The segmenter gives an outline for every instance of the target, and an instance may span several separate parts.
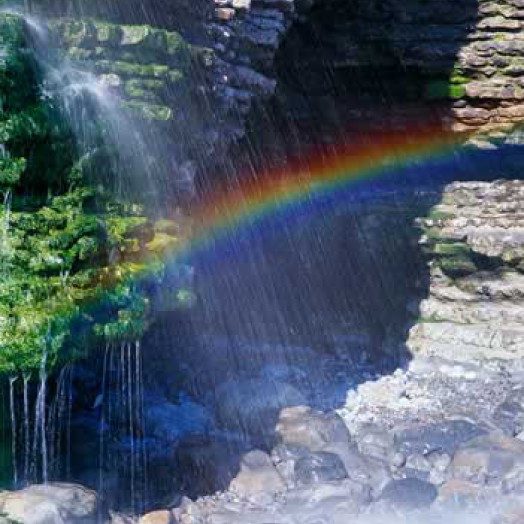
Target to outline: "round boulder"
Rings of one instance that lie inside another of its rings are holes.
[[[96,493],[82,486],[62,483],[55,483],[44,485],[34,485],[18,491],[2,493],[0,497],[0,512],[12,520],[29,524],[96,524],[98,517],[98,502]]]
[[[317,452],[308,455],[299,459],[295,464],[294,470],[296,483],[303,486],[324,482],[341,480],[347,478],[348,474],[344,465],[340,457],[333,453],[323,452]]]
[[[404,479],[394,480],[387,484],[379,497],[379,501],[385,505],[401,511],[409,511],[430,506],[437,497],[438,493],[436,488],[431,483],[415,478],[406,478]]]

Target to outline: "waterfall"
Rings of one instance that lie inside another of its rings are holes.
[[[62,369],[59,375],[55,397],[51,405],[48,424],[48,444],[49,466],[49,476],[56,479],[60,478],[61,474],[66,474],[68,479],[70,475],[68,471],[68,458],[70,451],[70,444],[68,435],[70,434],[70,422],[71,404],[70,400],[72,393],[72,380],[73,366],[69,364]],[[65,467],[62,462],[63,458],[63,443],[65,439],[65,448],[66,454]]]
[[[129,427],[130,447],[131,451],[130,462],[131,492],[131,501],[133,514],[135,510],[135,445],[134,439],[135,437],[135,432],[134,425],[135,415],[133,407],[133,380],[134,376],[132,372],[131,353],[131,345],[127,343],[127,387],[129,410]]]
[[[23,410],[24,416],[24,469],[23,467],[24,475],[24,483],[28,484],[29,470],[30,446],[30,433],[29,410],[28,385],[29,384],[30,376],[29,374],[25,374],[23,378],[23,402],[24,406]]]
[[[12,193],[9,189],[4,192],[3,207],[3,214],[1,228],[1,237],[0,254],[2,262],[2,274],[5,275],[8,270],[9,246],[9,232],[11,215],[12,197]]]
[[[10,405],[11,425],[12,438],[11,442],[12,448],[12,457],[13,479],[13,483],[16,488],[18,481],[17,454],[17,424],[15,404],[14,389],[14,385],[17,380],[17,377],[11,377],[9,380],[9,401]]]
[[[100,402],[101,412],[99,428],[99,484],[98,489],[99,493],[104,493],[104,438],[106,431],[105,408],[107,394],[106,389],[107,379],[108,381],[107,371],[110,348],[109,344],[106,344],[103,363],[102,386],[100,397]]]
[[[46,423],[46,406],[47,384],[47,373],[46,369],[47,363],[47,340],[45,340],[39,375],[39,383],[35,409],[35,416],[33,446],[33,453],[31,471],[34,482],[38,481],[39,473],[39,452],[40,458],[41,478],[44,484],[48,482],[48,463],[47,446]]]
[[[70,364],[69,369],[67,388],[67,396],[65,432],[66,448],[66,463],[65,468],[66,474],[66,478],[71,478],[71,455],[72,451],[71,440],[71,425],[72,421],[73,399],[73,381],[75,369],[74,364]]]
[[[128,487],[128,505],[131,512],[137,514],[143,511],[147,505],[148,481],[146,444],[144,440],[145,430],[142,359],[140,342],[132,343],[123,342],[116,348],[112,345],[106,345],[102,361],[102,374],[101,389],[94,406],[100,407],[99,430],[99,492],[104,493],[106,471],[117,472],[121,481]],[[116,454],[109,444],[119,441],[119,450]]]
[[[135,346],[136,378],[137,387],[136,388],[137,398],[138,420],[140,424],[140,430],[141,444],[139,454],[142,462],[139,465],[142,469],[143,482],[142,497],[143,495],[142,504],[139,510],[144,511],[147,506],[149,485],[148,484],[148,471],[147,448],[145,438],[146,433],[145,420],[143,374],[141,348],[140,341],[136,341]]]
[[[111,150],[110,158],[104,158],[105,168],[111,170],[111,175],[104,183],[112,182],[114,194],[125,198],[133,185],[134,189],[155,196],[161,182],[165,182],[164,171],[173,171],[176,167],[169,157],[154,151],[165,141],[165,135],[161,136],[156,133],[153,126],[133,116],[131,112],[124,107],[124,101],[111,85],[90,71],[92,64],[86,63],[78,64],[54,49],[45,20],[38,19],[26,8],[25,20],[27,24],[32,48],[43,75],[44,94],[57,102],[73,134],[81,156],[80,164],[82,168],[105,150]],[[159,160],[160,156],[168,158],[167,166],[160,167]]]
[[[24,404],[17,408],[16,384],[18,377],[14,376],[9,379],[9,401],[11,436],[11,446],[13,477],[13,486],[26,485],[38,482],[47,482],[52,479],[70,478],[71,446],[72,384],[74,367],[67,364],[60,372],[58,377],[55,396],[49,407],[48,417],[46,401],[48,395],[47,382],[47,350],[43,351],[39,375],[39,381],[35,400],[31,400],[30,389],[31,377],[29,373],[23,375],[23,382],[20,401]],[[34,420],[31,425],[31,419],[34,406]]]

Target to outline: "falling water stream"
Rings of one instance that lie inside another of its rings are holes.
[[[144,510],[147,505],[148,482],[147,465],[147,453],[145,439],[144,395],[141,348],[139,342],[109,345],[105,348],[102,367],[101,390],[95,401],[95,407],[100,409],[99,433],[98,490],[102,493],[107,492],[106,475],[118,472],[122,479],[127,479],[128,491],[126,498],[130,503],[130,510],[134,513]]]
[[[87,69],[82,69],[57,54],[51,45],[45,21],[32,15],[31,1],[25,0],[25,13],[9,8],[3,8],[3,12],[24,17],[32,49],[43,76],[43,95],[57,101],[68,123],[71,127],[83,159],[87,160],[102,148],[109,147],[118,153],[111,159],[119,165],[112,168],[118,176],[114,182],[116,195],[125,196],[131,178],[148,181],[147,193],[159,188],[158,180],[159,174],[146,134],[149,130],[141,128],[122,110],[121,102],[99,78]],[[57,376],[54,396],[48,399],[47,340],[44,344],[36,389],[29,374],[23,376],[21,381],[14,375],[9,381],[9,402],[11,435],[13,486],[71,478],[72,413],[74,408],[74,368],[71,364],[63,367]],[[98,487],[102,494],[105,489],[105,473],[118,471],[127,484],[131,513],[142,512],[147,505],[148,479],[145,434],[144,394],[141,347],[140,342],[106,346],[103,359],[101,390],[93,408],[100,412],[99,433]],[[4,194],[0,239],[0,251],[2,255],[2,271],[6,271],[12,194],[7,190]],[[97,127],[101,122],[104,127],[103,138]],[[126,173],[127,179],[122,179],[121,173]],[[115,443],[119,451],[115,452]]]
[[[151,142],[157,135],[148,136],[148,130],[139,126],[122,111],[120,101],[96,75],[64,58],[59,59],[51,47],[45,21],[25,14],[32,47],[43,76],[44,95],[57,101],[72,129],[83,160],[87,161],[102,148],[109,146],[117,152],[113,173],[126,173],[148,182],[147,192],[163,191],[160,179],[166,177],[152,157]],[[143,359],[141,343],[137,342],[107,343],[102,350],[99,385],[100,390],[91,407],[91,413],[98,417],[96,486],[102,495],[114,490],[114,476],[118,476],[117,505],[136,515],[150,506],[149,465],[147,442]],[[44,345],[37,384],[32,383],[29,375],[24,376],[21,394],[16,395],[16,386],[22,384],[14,376],[10,383],[10,401],[12,440],[13,485],[77,479],[72,462],[72,414],[75,408],[75,377],[73,365],[65,365],[53,380],[55,387],[51,390],[47,367],[47,341]],[[222,281],[209,287],[206,299],[207,309],[195,324],[199,330],[207,323],[242,333],[246,329],[260,338],[277,331],[281,340],[288,342],[290,337],[289,323],[281,311],[271,309],[274,295],[291,293],[293,287],[289,281],[280,287],[271,278],[265,279],[261,272],[274,264],[279,267],[278,257],[265,257],[262,246],[256,245],[254,252],[240,269],[241,278],[226,273]],[[2,251],[8,243],[10,194],[5,196],[2,236]],[[116,193],[124,196],[128,180],[118,176],[114,182]],[[255,318],[258,302],[263,303],[264,318]],[[94,124],[100,122],[104,124],[103,139]],[[210,318],[208,314],[223,316],[227,321]],[[236,287],[245,282],[251,283],[240,290]],[[316,329],[309,325],[306,333],[310,334]],[[240,304],[228,304],[240,297]],[[203,271],[203,281],[210,276]],[[293,291],[303,292],[298,285]],[[294,247],[291,242],[283,250]],[[226,372],[235,374],[235,367]],[[229,320],[239,323],[230,326]],[[26,13],[31,12],[26,2]],[[253,271],[260,273],[254,279]],[[227,316],[223,310],[230,308]]]

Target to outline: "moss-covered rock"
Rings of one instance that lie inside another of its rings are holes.
[[[133,115],[149,120],[168,121],[174,116],[173,94],[178,90],[183,96],[188,87],[187,79],[192,59],[191,48],[179,34],[147,25],[115,25],[91,19],[74,20],[70,19],[58,19],[51,23],[51,30],[59,45],[70,58],[84,63],[84,67],[93,70],[108,85],[117,90],[119,95],[127,102],[124,107],[130,109]]]
[[[94,143],[93,150],[79,152],[72,134],[57,104],[52,99],[41,97],[39,90],[38,71],[24,42],[24,28],[19,18],[0,14],[0,34],[3,60],[0,65],[0,94],[3,103],[0,115],[0,141],[3,145],[3,153],[0,157],[0,193],[13,196],[0,209],[0,375],[37,371],[45,351],[48,368],[82,357],[100,341],[133,340],[141,337],[151,321],[151,298],[159,287],[166,272],[166,252],[172,252],[180,244],[183,231],[168,221],[157,225],[148,217],[143,205],[119,200],[110,190],[112,186],[110,176],[119,175],[107,167],[112,164],[110,150]],[[105,25],[70,22],[64,30],[70,42],[116,45],[124,38],[121,30]],[[154,75],[139,76],[128,80],[127,86],[137,98],[147,99],[141,91],[161,89],[162,81]],[[142,100],[127,102],[157,118],[168,119],[171,109]],[[157,41],[146,30],[149,47],[162,46],[165,54],[175,55],[174,43],[165,35]],[[173,303],[188,304],[184,284],[170,286],[174,293]],[[169,66],[163,79],[170,78]]]
[[[458,99],[464,97],[466,93],[466,89],[463,82],[458,82],[454,83],[453,80],[440,79],[431,81],[426,84],[425,95],[426,99]]]

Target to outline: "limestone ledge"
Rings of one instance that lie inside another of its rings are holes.
[[[513,357],[524,351],[524,215],[522,209],[524,198],[524,181],[497,181],[488,183],[478,182],[453,183],[445,188],[441,203],[434,207],[428,217],[418,220],[423,232],[421,243],[428,254],[430,275],[429,296],[419,306],[419,321],[411,331],[408,345],[416,352],[467,358],[504,358]]]
[[[66,54],[72,61],[97,74],[101,82],[113,90],[126,102],[125,106],[142,116],[151,120],[172,120],[178,104],[172,98],[171,93],[177,93],[181,98],[188,89],[188,73],[191,62],[191,50],[187,42],[177,33],[155,28],[148,25],[124,25],[112,24],[90,19],[64,19],[53,20],[50,24],[51,33],[58,47],[64,50]]]

